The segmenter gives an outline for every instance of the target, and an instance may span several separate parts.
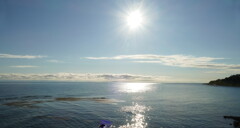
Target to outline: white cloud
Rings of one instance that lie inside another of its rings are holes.
[[[84,57],[87,59],[101,60],[105,60],[109,59],[114,60],[129,59],[158,59],[163,57],[165,57],[160,55],[146,54],[139,54],[137,55],[120,55],[112,57]]]
[[[42,58],[46,56],[36,55],[38,56],[30,55],[20,55],[6,54],[0,54],[0,58],[9,58],[22,59],[31,59]]]
[[[63,61],[57,60],[47,60],[47,62],[56,63],[65,63]]]
[[[240,73],[240,69],[225,69],[223,70],[218,70],[210,71],[206,71],[203,73],[212,74],[229,74],[227,75],[239,74]]]
[[[139,54],[137,55],[122,55],[111,57],[86,57],[86,59],[99,60],[120,60],[125,59],[132,60],[132,62],[139,63],[158,63],[163,65],[179,67],[183,67],[200,68],[222,69],[240,69],[240,65],[229,64],[225,64],[213,62],[216,60],[221,60],[225,58],[202,57],[198,57],[182,55],[163,55],[145,54]]]
[[[157,76],[143,75],[125,74],[85,74],[69,73],[65,73],[47,74],[18,74],[12,73],[10,74],[0,74],[0,80],[44,80],[63,81],[124,81],[122,82],[129,81],[149,81],[164,82],[169,81],[170,77],[166,76]]]
[[[17,65],[15,66],[10,66],[8,67],[17,68],[35,68],[39,66],[27,65]]]

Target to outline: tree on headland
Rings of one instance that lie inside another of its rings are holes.
[[[235,74],[237,75],[233,75],[229,77],[227,77],[223,79],[214,80],[209,82],[208,85],[214,85],[229,86],[239,86],[240,88],[240,74]]]

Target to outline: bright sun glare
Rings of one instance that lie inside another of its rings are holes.
[[[120,87],[119,91],[122,92],[132,93],[143,92],[151,90],[151,87],[153,86],[150,86],[154,84],[152,83],[123,83],[118,87]]]
[[[128,25],[130,29],[136,29],[142,26],[143,21],[143,17],[141,12],[138,10],[134,10],[136,11],[129,12],[126,18],[127,24]]]

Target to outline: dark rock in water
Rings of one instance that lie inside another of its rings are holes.
[[[234,116],[224,116],[225,119],[233,119],[234,121],[233,122],[233,126],[236,128],[240,128],[240,117]],[[232,125],[231,123],[230,125]]]
[[[228,86],[234,86],[238,87],[236,86],[240,87],[240,74],[236,74],[238,75],[233,75],[229,77],[223,78],[225,79],[220,79],[212,81],[209,82],[208,85],[213,85]]]
[[[225,119],[233,119],[239,121],[240,121],[240,117],[234,116],[224,116]]]

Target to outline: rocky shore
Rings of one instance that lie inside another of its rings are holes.
[[[233,125],[235,128],[240,128],[240,117],[234,116],[224,116],[225,119],[230,119],[235,120],[232,122],[234,123],[229,125]]]

